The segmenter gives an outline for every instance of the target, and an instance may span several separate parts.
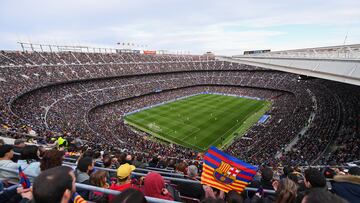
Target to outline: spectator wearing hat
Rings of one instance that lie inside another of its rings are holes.
[[[360,168],[358,167],[353,167],[349,169],[349,174],[347,175],[338,175],[334,176],[334,180],[330,182],[332,186],[332,191],[336,194],[345,199],[351,203],[360,202]]]
[[[120,191],[123,191],[130,188],[138,189],[140,191],[139,187],[132,183],[131,179],[131,175],[132,171],[134,171],[136,167],[127,163],[121,165],[120,166],[117,170],[117,183],[112,183],[109,189]],[[109,201],[110,203],[114,196],[110,195],[109,196]]]
[[[14,154],[12,145],[5,144],[5,145],[0,146],[0,167],[6,168],[17,171],[20,165],[16,163],[11,160],[12,159]],[[2,181],[7,180],[11,181],[18,182],[18,175],[16,174],[4,171],[0,171],[0,180]]]

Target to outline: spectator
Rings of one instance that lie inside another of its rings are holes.
[[[305,195],[310,193],[313,189],[317,189],[315,190],[321,189],[325,190],[326,183],[326,179],[324,175],[317,169],[313,168],[309,168],[305,170],[304,184],[306,189],[298,194],[296,202],[301,202]]]
[[[105,156],[104,156],[102,160],[103,164],[103,167],[106,168],[111,168],[112,163],[111,162],[111,157],[107,155]]]
[[[175,172],[180,174],[184,174],[184,176],[186,172],[186,168],[187,166],[185,162],[181,162],[176,165],[176,169]]]
[[[16,196],[17,191],[17,187],[16,185],[7,187],[8,188],[5,188],[3,183],[4,182],[0,181],[0,202],[4,203],[7,202],[12,202],[10,201],[14,198],[16,199],[18,198],[13,196]]]
[[[78,162],[77,167],[75,171],[76,181],[77,183],[88,184],[89,186],[90,182],[89,180],[90,176],[90,172],[94,169],[94,162],[92,158],[93,157],[82,157]],[[83,197],[87,199],[88,199],[89,195],[89,192],[90,191],[81,189],[76,191]]]
[[[170,200],[174,200],[170,193],[169,192],[166,188],[164,180],[162,176],[158,173],[154,172],[151,172],[147,174],[144,181],[144,194],[147,196],[163,199]]]
[[[143,162],[143,158],[142,155],[138,154],[134,159],[133,163],[135,167],[141,168],[145,168],[146,166],[147,165]]]
[[[71,168],[66,166],[61,166],[52,168],[42,172],[35,180],[33,186],[33,197],[36,203],[46,203],[53,202],[68,203],[75,193],[76,189],[75,188],[75,175]]]
[[[325,168],[324,173],[324,175],[326,178],[333,179],[335,175],[336,175],[339,170],[335,167],[337,165],[336,161],[333,160],[329,162],[329,166]]]
[[[313,190],[308,194],[304,197],[301,203],[346,203],[348,202],[338,196],[329,192],[329,191],[318,188],[317,188]]]
[[[25,140],[23,139],[16,139],[14,142],[14,149],[17,148],[23,148],[27,145],[25,145]]]
[[[0,167],[8,168],[8,169],[17,171],[20,165],[16,163],[11,160],[13,157],[14,152],[13,151],[13,146],[6,144],[1,146],[0,147]],[[16,174],[8,172],[2,171],[0,171],[0,180],[2,181],[7,180],[16,182],[18,181],[18,177]]]
[[[274,184],[277,196],[275,202],[278,203],[294,203],[296,199],[297,191],[298,187],[296,183],[288,178],[285,178],[280,181],[278,185],[276,184]]]
[[[117,169],[117,183],[115,183],[111,184],[110,189],[119,191],[123,191],[127,189],[132,188],[139,190],[140,190],[136,185],[132,183],[131,178],[131,172],[135,170],[135,166],[126,163],[122,165]],[[109,199],[111,201],[114,197],[111,195],[109,195]]]
[[[45,151],[43,156],[40,162],[40,167],[41,171],[45,171],[45,170],[59,166],[61,166],[63,161],[64,156],[64,152],[63,151],[59,151],[55,149],[51,150]]]
[[[218,199],[223,200],[225,195],[224,192],[215,188],[209,187],[211,186],[203,185],[203,188],[205,192],[205,199],[216,199],[214,200]]]
[[[282,174],[281,179],[284,178],[288,177],[288,175],[292,173],[293,172],[294,172],[293,168],[290,166],[285,166],[283,169],[283,176]]]
[[[241,195],[237,192],[234,190],[229,191],[226,195],[225,200],[226,203],[243,203],[243,199]]]
[[[332,186],[332,191],[336,194],[345,199],[351,203],[360,202],[360,168],[358,167],[353,167],[349,169],[349,174],[347,175],[338,175],[334,176],[334,180],[330,182]]]
[[[108,189],[109,188],[109,184],[107,182],[107,178],[108,174],[106,171],[98,170],[90,175],[90,183],[91,185],[99,187]],[[108,197],[106,194],[99,192],[95,191],[91,191],[89,195],[89,200],[98,203],[107,203],[108,201]]]
[[[16,139],[14,142],[14,146],[13,150],[15,154],[14,155],[12,159],[15,163],[16,162],[20,159],[21,159],[21,155],[23,150],[26,145],[25,144],[25,140],[23,139]]]
[[[304,182],[306,187],[309,188],[324,188],[326,185],[326,180],[323,174],[317,169],[313,168],[308,168],[310,169],[305,170],[305,178]]]
[[[205,192],[201,184],[200,183],[178,182],[177,184],[177,188],[180,193],[182,196],[191,197],[201,200],[205,197]],[[198,168],[194,165],[190,165],[187,169],[188,173],[187,171],[188,176],[186,176],[186,179],[190,180],[194,180],[197,181],[198,172]]]
[[[32,182],[33,178],[33,177],[37,177],[40,173],[40,152],[38,147],[34,145],[29,145],[25,147],[24,146],[21,156],[23,160],[19,160],[18,163],[20,163],[20,161],[23,161],[23,164],[21,164],[23,170],[25,174],[29,174],[30,176],[29,178]]]
[[[130,188],[125,190],[120,194],[114,198],[114,200],[110,203],[147,203],[147,201],[143,194],[143,193],[138,190]]]
[[[249,187],[260,188],[270,190],[274,190],[273,185],[273,181],[272,183],[273,178],[273,174],[274,174],[271,168],[267,167],[265,167],[260,170],[261,176],[260,180],[261,181],[257,180],[252,181]],[[253,198],[254,192],[249,192],[248,194],[250,199]],[[273,196],[268,198],[270,198],[274,199],[273,195],[269,194],[265,194],[265,196]]]

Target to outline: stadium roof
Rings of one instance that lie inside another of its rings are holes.
[[[348,45],[325,47],[300,49],[271,52],[247,55],[238,55],[231,57],[217,57],[224,60],[246,64],[298,74],[327,79],[351,84],[360,85],[360,44],[355,44],[353,45]]]

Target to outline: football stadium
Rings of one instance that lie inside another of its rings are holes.
[[[15,0],[1,3],[0,16],[0,203],[69,203],[169,203],[174,202],[203,203],[251,203],[322,203],[360,203],[360,29],[360,2],[355,0],[333,1],[316,0],[299,2],[258,0],[250,2],[229,0],[225,1],[114,1],[48,1],[42,0],[26,1]]]
[[[221,148],[225,146],[235,138],[247,131],[249,127],[256,123],[269,107],[269,102],[256,99],[250,99],[233,96],[228,96],[206,93],[184,98],[151,108],[136,112],[125,117],[125,122],[160,139],[186,147],[201,151],[205,151],[211,146],[217,146]]]

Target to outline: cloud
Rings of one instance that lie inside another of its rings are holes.
[[[341,42],[345,33],[349,30],[348,43],[354,43],[358,42],[360,19],[360,1],[354,0],[296,0],[292,1],[282,0],[273,1],[263,0],[246,1],[232,0],[223,1],[207,0],[192,1],[188,0],[140,0],[136,1],[124,0],[76,0],[49,1],[45,0],[13,0],[3,2],[0,11],[0,44],[2,49],[13,49],[17,47],[16,42],[20,40],[45,43],[94,45],[105,47],[115,47],[117,42],[129,42],[139,44],[147,44],[149,49],[184,50],[194,53],[202,53],[210,50],[220,54],[232,54],[236,52],[240,53],[246,49],[254,49],[269,48],[276,50],[288,47],[300,48],[304,46],[324,46]]]

